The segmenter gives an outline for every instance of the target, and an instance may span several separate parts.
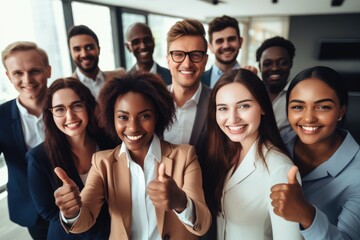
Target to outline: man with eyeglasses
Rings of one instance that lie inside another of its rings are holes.
[[[177,22],[171,27],[167,35],[167,61],[172,77],[172,84],[168,86],[169,91],[173,94],[174,103],[176,108],[176,117],[171,127],[164,132],[164,139],[175,144],[190,144],[195,146],[196,151],[201,168],[203,171],[206,137],[206,123],[207,107],[211,92],[210,88],[201,83],[200,78],[204,71],[208,59],[207,50],[207,42],[205,38],[205,31],[201,22],[193,19],[187,19]],[[210,236],[216,236],[216,227],[212,224],[211,229],[200,239],[214,239]],[[203,172],[203,182],[207,181]],[[204,192],[206,197],[208,193]]]
[[[30,195],[28,184],[27,169],[27,163],[25,159],[25,155],[27,151],[41,143],[44,139],[44,126],[42,118],[43,104],[47,90],[47,81],[51,74],[51,68],[49,64],[48,57],[45,51],[32,42],[13,42],[6,47],[2,52],[2,62],[6,70],[6,74],[18,93],[18,97],[0,105],[0,154],[3,153],[7,164],[8,174],[7,193],[8,191],[8,205],[10,220],[22,226],[27,227],[32,238],[42,240],[47,238],[48,224],[38,213]]]
[[[151,30],[149,26],[143,23],[138,22],[131,25],[127,30],[126,37],[126,41],[125,45],[129,52],[133,53],[134,57],[135,57],[137,62],[128,72],[142,71],[156,73],[160,75],[166,85],[171,84],[171,75],[169,70],[163,67],[156,63],[153,59],[153,55],[155,44],[153,36]]]
[[[288,80],[293,63],[293,59],[295,55],[295,48],[292,42],[282,37],[278,36],[265,40],[257,50],[256,53],[256,61],[259,62],[259,68],[265,85],[272,104],[278,128],[284,141],[285,137],[288,133],[293,131],[288,121],[286,113],[286,93],[290,82]]]
[[[106,81],[116,77],[122,77],[126,70],[120,67],[113,71],[101,71],[98,65],[99,61],[100,49],[99,41],[97,35],[88,27],[84,25],[78,25],[70,28],[68,32],[68,44],[70,51],[71,56],[76,67],[72,77],[79,79],[83,84],[89,88],[93,96],[97,99],[101,88]]]

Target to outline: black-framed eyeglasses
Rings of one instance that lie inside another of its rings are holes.
[[[181,63],[185,60],[186,56],[187,54],[193,63],[197,63],[201,62],[206,52],[204,51],[197,50],[188,52],[177,50],[173,51],[170,51],[170,54],[173,61],[177,63]]]
[[[137,38],[130,40],[132,41],[127,41],[127,45],[128,44],[134,47],[135,46],[137,46],[141,44],[142,43],[146,44],[145,45],[149,44],[153,42],[153,37],[149,36],[147,36],[143,38]]]
[[[75,102],[68,106],[56,106],[48,109],[54,116],[58,117],[62,117],[66,115],[68,109],[69,109],[73,112],[81,112],[85,111],[86,107],[85,106],[85,102],[83,101],[77,101],[79,102]]]

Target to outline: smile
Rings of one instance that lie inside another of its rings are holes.
[[[306,131],[315,131],[321,127],[316,127],[306,126],[302,126],[300,127]]]
[[[232,131],[237,131],[245,128],[245,125],[240,125],[242,126],[226,126]]]
[[[126,138],[130,140],[131,141],[135,141],[143,137],[145,135],[141,134],[143,135],[138,135],[134,136],[126,135],[124,134]]]
[[[79,120],[78,122],[74,122],[67,124],[64,125],[69,128],[74,128],[80,125],[81,122]]]

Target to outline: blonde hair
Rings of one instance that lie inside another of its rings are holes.
[[[49,62],[47,53],[43,49],[38,47],[36,44],[37,43],[26,41],[17,41],[8,45],[2,52],[2,61],[3,65],[5,68],[6,70],[5,60],[10,56],[16,52],[23,51],[35,50],[43,59],[43,62],[45,66],[49,66]]]
[[[180,37],[189,35],[190,36],[198,36],[202,37],[204,44],[204,51],[207,51],[207,41],[205,37],[205,30],[202,23],[197,20],[193,19],[183,19],[185,20],[178,21],[171,27],[167,35],[167,51],[169,51],[169,48],[170,44]]]

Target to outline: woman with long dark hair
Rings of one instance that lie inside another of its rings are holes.
[[[347,239],[360,239],[360,148],[358,144],[347,130],[341,128],[341,121],[345,116],[348,100],[348,94],[341,76],[333,69],[323,66],[316,66],[302,71],[292,80],[287,93],[287,113],[290,124],[296,134],[288,138],[287,145],[296,167],[293,171],[294,175],[298,169],[302,178],[302,187],[293,179],[290,184],[281,184],[273,187],[271,195],[275,213],[291,221],[298,222],[304,239],[320,239],[324,240]]]
[[[103,207],[96,223],[90,230],[82,234],[69,234],[63,229],[59,220],[59,209],[56,207],[53,192],[63,184],[53,171],[54,167],[60,167],[64,168],[76,183],[80,190],[84,187],[91,164],[91,157],[98,150],[114,147],[101,131],[98,126],[95,117],[96,102],[89,89],[78,80],[73,78],[62,78],[54,81],[48,89],[43,110],[43,116],[45,128],[45,141],[28,152],[26,156],[28,163],[28,175],[30,192],[33,200],[38,211],[43,218],[50,222],[48,234],[48,239],[107,239],[109,235],[110,222],[107,207]]]
[[[281,139],[276,123],[271,103],[263,83],[253,72],[243,69],[236,69],[224,74],[215,85],[209,101],[208,112],[208,152],[205,164],[204,177],[208,205],[217,221],[217,239],[256,239],[260,240],[271,239],[302,239],[296,224],[285,220],[274,214],[271,206],[270,191],[271,186],[278,183],[287,182],[287,173],[293,165],[288,155],[284,144]]]

